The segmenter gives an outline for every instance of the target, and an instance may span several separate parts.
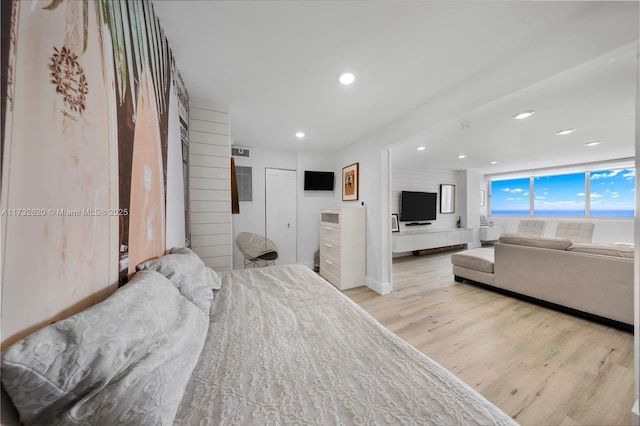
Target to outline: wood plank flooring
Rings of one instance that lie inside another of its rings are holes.
[[[452,252],[424,256],[394,259],[394,292],[383,297],[366,287],[347,290],[345,294],[365,309],[381,323],[409,343],[451,371],[522,425],[628,425],[631,421],[630,412],[634,402],[633,377],[633,338],[632,334],[522,301],[465,283],[456,283],[451,273],[450,256]]]

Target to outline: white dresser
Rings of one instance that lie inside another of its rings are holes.
[[[320,275],[341,290],[365,285],[365,208],[340,208],[338,209],[321,209],[320,214]]]

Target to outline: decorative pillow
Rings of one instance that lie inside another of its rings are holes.
[[[602,255],[634,259],[634,245],[618,244],[601,244],[579,243],[575,243],[569,247],[569,251]]]
[[[158,258],[147,261],[138,265],[136,270],[151,270],[159,272],[171,281],[178,289],[181,294],[197,306],[208,315],[210,311],[211,304],[214,298],[213,290],[219,290],[221,283],[220,279],[214,271],[206,267],[204,263],[197,254],[185,247],[172,249],[171,253]]]
[[[208,330],[208,317],[178,293],[176,287],[158,272],[144,271],[135,274],[131,281],[104,301],[64,320],[43,328],[6,349],[2,354],[1,365],[2,383],[20,414],[20,421],[27,425],[74,424],[172,424],[185,388],[199,357]]]
[[[561,250],[567,250],[572,243],[571,239],[567,238],[553,238],[513,233],[507,233],[501,235],[499,239],[500,243],[542,248]]]

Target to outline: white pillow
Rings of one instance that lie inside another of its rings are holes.
[[[220,279],[216,273],[211,269],[206,267],[204,263],[197,254],[185,247],[172,249],[171,253],[142,263],[137,266],[137,270],[151,270],[159,272],[171,281],[178,289],[181,294],[197,306],[208,315],[214,298],[213,290],[220,290],[221,283]]]
[[[20,414],[20,421],[25,424],[149,424],[171,424],[189,379],[200,355],[208,328],[208,317],[178,293],[176,287],[158,272],[144,271],[135,274],[129,283],[102,302],[66,319],[43,328],[11,346],[2,353],[1,366],[1,382]]]

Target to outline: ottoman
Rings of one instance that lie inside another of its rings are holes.
[[[452,270],[456,282],[461,282],[465,279],[485,284],[494,285],[494,248],[476,248],[456,253],[451,255]]]

